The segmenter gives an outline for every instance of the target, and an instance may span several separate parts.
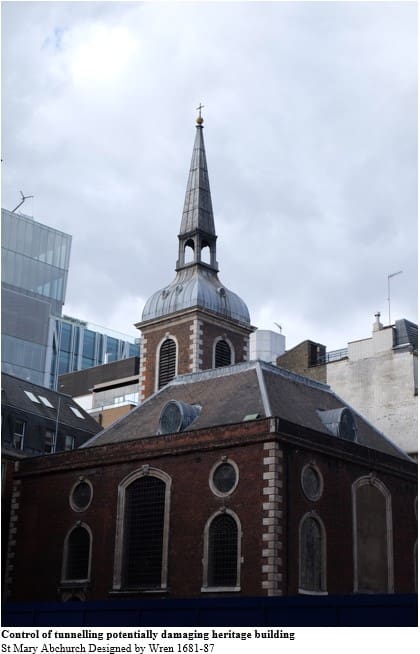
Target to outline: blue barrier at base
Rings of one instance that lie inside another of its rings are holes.
[[[206,627],[236,627],[247,626],[264,627],[268,626],[323,627],[351,626],[360,627],[400,627],[418,626],[417,594],[401,595],[388,595],[313,596],[212,598],[113,600],[79,602],[7,603],[2,606],[2,625],[15,627],[50,626],[72,627],[79,626],[104,627],[146,626],[161,627],[197,626]]]

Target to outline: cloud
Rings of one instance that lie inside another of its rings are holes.
[[[408,3],[231,3],[34,2],[3,4],[3,207],[15,207],[19,189],[36,196],[31,206],[36,219],[74,235],[66,303],[79,318],[127,332],[142,312],[137,303],[173,279],[177,250],[177,238],[194,135],[195,107],[204,102],[205,137],[216,226],[221,280],[248,302],[253,324],[271,329],[275,320],[283,325],[288,347],[305,338],[322,341],[330,348],[343,346],[349,339],[368,336],[375,311],[387,312],[386,279],[391,270],[405,270],[394,287],[395,316],[416,320],[417,139],[416,36],[415,4]]]

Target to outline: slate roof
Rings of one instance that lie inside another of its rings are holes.
[[[59,422],[80,431],[85,431],[91,434],[96,434],[100,429],[99,424],[82,408],[68,395],[62,393],[58,393],[48,388],[41,386],[6,373],[2,373],[2,405],[6,405],[10,407],[14,407],[24,412],[30,413],[51,420],[57,420],[58,397],[60,397],[59,418]],[[37,402],[30,399],[26,392],[30,393],[37,398]],[[41,398],[45,398],[51,407],[46,405]],[[82,417],[78,417],[72,408],[79,413]]]
[[[395,345],[398,346],[408,344],[412,345],[413,349],[417,351],[418,345],[418,325],[406,319],[395,320],[396,341]]]
[[[337,396],[328,386],[264,362],[256,361],[177,377],[170,383],[102,432],[85,443],[82,447],[90,447],[145,438],[150,438],[158,434],[160,414],[167,403],[173,400],[201,407],[199,415],[184,431],[191,431],[223,425],[240,423],[253,418],[277,417],[299,426],[313,430],[337,439],[328,429],[319,416],[319,411],[348,407],[353,411],[357,429],[357,443],[400,458],[408,459],[407,455]]]

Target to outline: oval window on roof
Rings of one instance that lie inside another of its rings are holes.
[[[175,400],[171,400],[163,407],[159,421],[159,433],[164,434],[175,433],[185,429],[198,417],[201,409],[198,405],[192,405]]]
[[[342,413],[341,416],[339,428],[339,434],[341,438],[352,441],[356,440],[356,426],[353,414],[349,409],[345,408]]]
[[[328,410],[318,410],[317,412],[323,424],[333,435],[349,441],[356,441],[357,433],[357,429],[355,419],[353,413],[346,407],[339,408]]]

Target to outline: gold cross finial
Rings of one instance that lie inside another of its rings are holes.
[[[200,125],[204,122],[202,117],[201,114],[201,109],[205,106],[200,103],[199,107],[197,107],[197,109],[199,112],[199,114],[196,120],[196,122],[199,126]]]

